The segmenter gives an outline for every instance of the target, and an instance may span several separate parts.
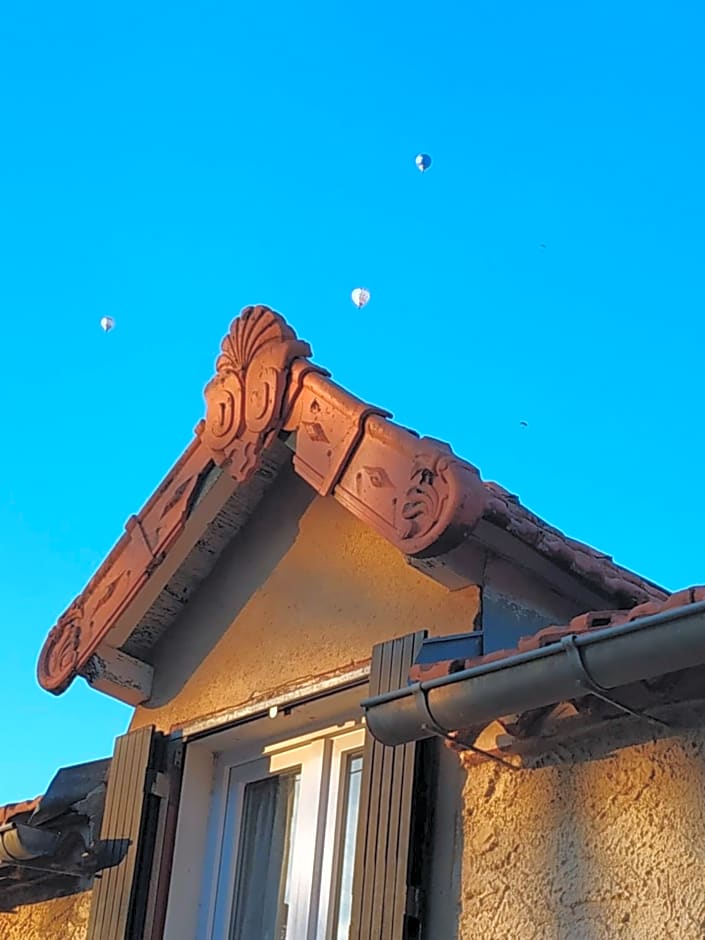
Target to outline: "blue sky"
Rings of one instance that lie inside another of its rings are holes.
[[[595,2],[581,8],[566,3],[360,2],[87,4],[26,3],[5,10],[0,40],[3,145],[0,149],[0,396],[5,454],[0,464],[0,568],[5,642],[0,803],[41,793],[58,766],[107,755],[129,711],[78,681],[58,699],[37,688],[34,669],[43,638],[190,439],[221,336],[242,305],[264,301],[284,313],[337,380],[360,396],[390,409],[401,423],[445,440],[546,519],[671,589],[704,581],[699,538],[704,526],[701,380],[704,314],[705,140],[701,5]],[[372,291],[370,305],[358,312],[348,295],[359,284]],[[420,149],[433,155],[433,168],[422,176],[413,164]],[[118,323],[107,337],[97,324],[106,313]]]

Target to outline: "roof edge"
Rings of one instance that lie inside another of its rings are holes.
[[[196,427],[194,439],[140,513],[128,520],[126,531],[88,585],[50,631],[38,661],[38,680],[42,687],[56,694],[63,692],[102,643],[110,648],[113,629],[183,534],[194,509],[209,488],[215,467],[224,472],[235,487],[247,483],[258,471],[275,439],[288,431],[294,439],[293,469],[321,496],[329,495],[411,558],[439,557],[460,544],[483,518],[502,527],[565,570],[590,584],[618,607],[664,599],[667,593],[583,544],[570,540],[521,506],[517,499],[496,485],[483,483],[476,468],[455,455],[446,443],[420,436],[389,421],[390,413],[360,401],[330,380],[329,373],[308,360],[312,352],[280,315],[265,306],[246,307],[223,338],[214,376],[205,388],[206,416]],[[134,661],[126,664],[134,687],[136,673],[142,673],[136,695],[141,701],[149,697],[149,675]],[[208,499],[208,514],[218,512],[217,499]]]
[[[409,671],[409,683],[423,682],[454,674],[459,671],[502,661],[524,653],[535,651],[562,641],[567,636],[587,635],[610,627],[615,627],[658,614],[666,614],[671,611],[684,610],[692,605],[705,603],[705,586],[692,586],[673,593],[664,601],[649,601],[625,610],[601,610],[589,611],[573,618],[568,623],[546,626],[530,635],[520,637],[515,648],[497,650],[490,653],[470,658],[449,660],[439,660],[414,664]]]
[[[385,745],[397,746],[437,734],[447,740],[512,714],[517,716],[593,694],[602,695],[611,706],[634,716],[636,711],[612,693],[637,682],[649,680],[705,664],[705,647],[702,640],[705,623],[705,604],[701,589],[694,588],[681,592],[663,605],[640,605],[626,618],[601,623],[596,617],[594,624],[578,631],[574,622],[548,642],[527,649],[448,664],[444,671],[412,669],[408,684],[361,701],[370,732]],[[663,724],[644,712],[640,717]]]

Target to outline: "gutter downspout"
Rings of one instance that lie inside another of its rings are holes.
[[[559,642],[449,675],[412,684],[362,702],[368,728],[375,738],[385,745],[399,745],[432,736],[484,725],[500,717],[550,705],[586,694],[596,689],[605,691],[705,663],[705,600],[640,618],[629,623],[565,637]]]

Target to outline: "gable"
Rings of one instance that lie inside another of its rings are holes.
[[[609,557],[569,538],[546,524],[496,484],[483,482],[475,467],[456,456],[447,445],[395,425],[386,412],[358,400],[331,381],[327,372],[309,361],[310,350],[279,315],[265,307],[249,307],[232,325],[222,344],[215,376],[205,389],[206,415],[185,453],[139,514],[129,520],[125,533],[98,572],[51,631],[40,656],[37,676],[44,688],[59,694],[80,674],[96,688],[136,705],[151,699],[155,688],[154,652],[164,644],[205,581],[254,514],[281,473],[295,472],[317,496],[334,500],[427,575],[454,591],[478,583],[487,564],[506,559],[572,604],[569,616],[589,608],[621,608],[667,596],[660,588],[615,564]]]
[[[428,629],[430,633],[465,633],[479,626],[481,592],[474,584],[453,592],[413,569],[387,541],[355,518],[330,497],[319,497],[292,471],[282,473],[252,519],[221,558],[213,572],[152,656],[156,677],[149,706],[137,708],[132,727],[153,723],[163,729],[180,726],[191,719],[265,700],[315,680],[368,665],[372,646],[379,640],[407,634],[411,630]]]

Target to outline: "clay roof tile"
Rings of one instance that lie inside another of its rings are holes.
[[[0,826],[4,825],[12,821],[15,817],[29,815],[37,809],[41,800],[41,796],[32,799],[14,803],[10,803],[0,806]]]
[[[426,663],[413,666],[409,675],[409,681],[414,682],[442,676],[493,662],[525,652],[541,648],[560,641],[567,636],[618,625],[668,610],[674,609],[705,600],[705,586],[695,586],[674,593],[663,601],[651,601],[637,605],[628,610],[612,610],[590,611],[577,616],[566,624],[546,626],[533,634],[519,638],[516,648],[504,649],[462,661],[454,660]]]

